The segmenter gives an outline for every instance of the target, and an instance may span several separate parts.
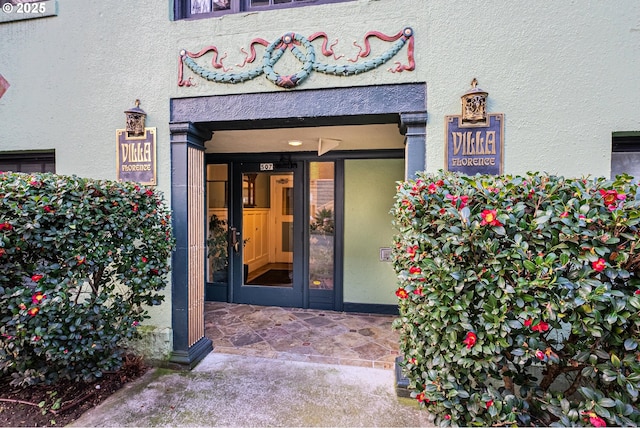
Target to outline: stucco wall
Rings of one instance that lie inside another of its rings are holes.
[[[345,303],[387,304],[398,304],[394,292],[397,287],[396,277],[391,263],[379,261],[381,247],[391,247],[395,231],[391,225],[392,217],[389,212],[393,204],[396,190],[396,182],[402,180],[404,175],[404,161],[401,159],[345,160],[345,166],[344,289],[343,294]]]
[[[12,85],[0,101],[0,149],[56,148],[58,172],[109,178],[115,177],[114,129],[123,127],[123,113],[139,97],[148,116],[148,126],[158,127],[160,187],[168,191],[168,98],[218,94],[281,90],[262,77],[237,85],[216,84],[196,79],[197,87],[177,87],[178,54],[182,48],[194,52],[212,44],[227,56],[223,64],[237,70],[251,39],[258,37],[271,41],[292,30],[307,36],[320,30],[337,42],[333,50],[353,59],[366,32],[374,30],[393,35],[408,25],[415,31],[415,72],[390,73],[387,66],[356,76],[336,77],[314,73],[299,89],[422,81],[428,82],[427,167],[434,171],[444,166],[444,115],[460,113],[459,96],[468,89],[472,77],[477,77],[482,88],[489,92],[489,111],[505,113],[505,172],[516,173],[533,169],[572,175],[609,174],[611,131],[640,130],[640,117],[633,107],[640,94],[640,11],[635,0],[621,0],[613,8],[609,1],[556,1],[522,2],[447,0],[369,0],[187,21],[170,21],[170,3],[151,0],[122,3],[114,0],[67,0],[59,3],[59,16],[0,24],[2,54],[0,72]],[[387,46],[371,38],[374,54]],[[405,49],[394,59],[407,62]]]
[[[11,86],[0,100],[0,151],[55,149],[57,173],[115,179],[115,130],[124,127],[124,112],[138,98],[147,114],[147,126],[158,128],[158,187],[170,198],[169,98],[280,90],[262,76],[244,84],[224,85],[193,79],[197,86],[177,87],[178,59],[181,48],[194,52],[213,44],[226,56],[223,64],[237,71],[251,40],[259,37],[271,42],[291,30],[306,35],[325,31],[344,64],[357,55],[365,34],[373,30],[392,35],[409,25],[415,32],[415,71],[389,73],[390,64],[360,75],[337,77],[314,73],[298,89],[414,82],[427,82],[427,170],[436,171],[444,166],[444,115],[460,113],[460,98],[474,76],[489,94],[488,111],[505,113],[505,173],[520,173],[533,169],[572,176],[610,174],[611,132],[640,130],[637,102],[640,97],[640,10],[636,0],[592,0],[512,2],[497,0],[356,0],[351,2],[186,21],[171,21],[171,1],[58,0],[58,16],[0,24],[0,72]],[[168,303],[153,312],[153,322],[160,328],[172,326]],[[388,45],[371,38],[373,56],[387,49]],[[406,46],[394,60],[406,63]]]

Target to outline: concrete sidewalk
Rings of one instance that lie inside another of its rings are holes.
[[[419,409],[415,400],[397,397],[394,388],[394,372],[390,370],[300,362],[211,353],[193,371],[175,371],[155,369],[116,393],[99,406],[86,413],[71,426],[81,427],[150,426],[183,427],[233,426],[253,427],[274,426],[326,426],[337,427],[366,426],[404,427],[413,426],[433,426],[432,417],[425,411]]]

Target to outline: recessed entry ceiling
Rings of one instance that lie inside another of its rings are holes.
[[[320,138],[325,140],[324,148],[331,147],[335,150],[364,150],[387,149],[404,149],[404,137],[400,132],[397,124],[372,124],[366,125],[331,126],[248,130],[215,131],[211,140],[205,144],[207,153],[251,153],[308,151],[319,151]],[[289,145],[288,142],[293,140],[303,143],[298,146]]]

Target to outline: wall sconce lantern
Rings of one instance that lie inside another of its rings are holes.
[[[126,117],[126,128],[127,136],[132,137],[143,136],[145,133],[145,123],[146,113],[139,107],[140,103],[140,99],[135,99],[135,107],[125,111]]]
[[[471,83],[472,88],[461,97],[462,109],[462,123],[486,123],[487,119],[486,106],[486,100],[488,93],[477,87],[478,82],[476,78],[474,78]]]

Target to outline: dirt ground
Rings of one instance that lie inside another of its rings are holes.
[[[142,376],[148,369],[140,359],[135,357],[128,357],[120,370],[114,373],[105,373],[102,378],[92,383],[76,382],[65,381],[52,386],[38,385],[25,388],[13,387],[9,385],[10,379],[6,378],[0,378],[0,427],[33,427],[64,426],[79,418],[83,413],[96,406],[126,384]],[[56,409],[51,408],[58,399],[60,406]]]

